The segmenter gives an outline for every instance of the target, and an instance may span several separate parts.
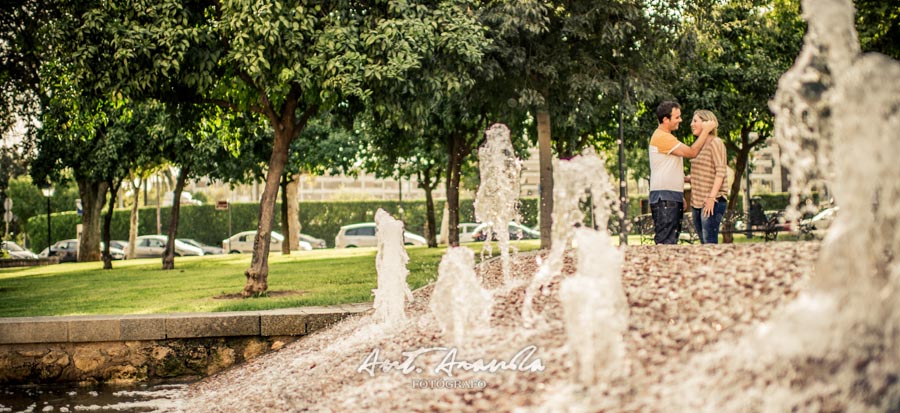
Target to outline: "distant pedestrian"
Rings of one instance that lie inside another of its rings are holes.
[[[684,209],[684,196],[683,191],[685,180],[683,158],[695,158],[708,140],[709,132],[718,125],[713,121],[704,121],[700,137],[690,146],[684,145],[672,134],[682,121],[680,104],[667,100],[659,105],[656,112],[659,124],[650,141],[649,148],[649,158],[651,174],[649,199],[654,226],[656,244],[676,244]]]
[[[708,142],[702,149],[697,157],[691,160],[690,174],[686,179],[691,185],[691,206],[693,222],[697,234],[703,244],[717,244],[721,221],[727,206],[726,190],[724,183],[727,176],[726,149],[724,143],[717,135],[717,126],[709,132]],[[691,132],[698,137],[703,131],[703,121],[717,121],[715,114],[708,110],[696,110],[691,122]]]

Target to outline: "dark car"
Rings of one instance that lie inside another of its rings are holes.
[[[73,262],[77,261],[78,247],[78,241],[75,239],[57,241],[49,250],[47,256],[58,256],[60,262]]]
[[[70,239],[59,241],[52,246],[52,253],[46,248],[38,255],[41,257],[56,256],[60,257],[59,262],[73,262],[77,261],[78,249],[78,240],[74,239]],[[124,249],[116,248],[112,242],[109,250],[112,260],[121,260],[125,259]],[[104,248],[104,245],[101,241],[100,248],[101,254]]]

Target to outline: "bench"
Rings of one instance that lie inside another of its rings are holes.
[[[748,221],[746,214],[741,211],[726,211],[720,226],[720,234],[761,234],[766,242],[776,240],[779,231],[778,222],[779,216],[766,217],[761,208],[758,212],[751,211]],[[632,218],[632,233],[640,234],[641,244],[653,244],[655,235],[653,219],[651,214],[645,214]],[[691,212],[683,214],[681,230],[679,236],[679,243],[692,244],[700,240],[695,230]],[[743,225],[749,222],[749,230]]]

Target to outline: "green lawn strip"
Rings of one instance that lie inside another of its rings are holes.
[[[245,282],[244,271],[249,267],[250,255],[232,255],[176,258],[176,270],[162,271],[160,259],[145,259],[114,262],[114,270],[102,270],[102,262],[78,263],[0,270],[0,317],[101,314],[144,314],[181,312],[248,311],[316,305],[326,305],[372,301],[371,291],[376,285],[375,248],[345,249],[295,253],[289,256],[271,254],[269,262],[269,297],[220,299],[214,297],[239,294]],[[413,289],[423,286],[435,279],[444,248],[411,247],[408,282]],[[518,247],[523,251],[538,248],[538,241],[524,241]],[[482,244],[468,245],[478,252]],[[277,295],[284,292],[296,292],[290,295]]]

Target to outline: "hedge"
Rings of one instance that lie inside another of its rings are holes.
[[[426,218],[425,200],[403,201],[403,213],[398,215],[399,205],[395,200],[376,200],[371,201],[325,201],[303,202],[299,203],[299,216],[302,232],[326,240],[329,246],[333,246],[335,237],[341,226],[361,222],[373,222],[376,209],[382,208],[406,222],[407,230],[422,235]],[[220,245],[221,241],[232,234],[258,228],[258,203],[231,203],[231,210],[216,210],[213,205],[182,205],[179,223],[178,236],[182,238],[192,238],[209,245]],[[52,214],[53,241],[76,238],[76,224],[81,221],[74,211]],[[38,215],[28,221],[26,230],[29,238],[29,246],[37,252],[46,247],[46,215]],[[128,240],[130,209],[123,209],[114,211],[111,232],[112,239]],[[538,198],[520,199],[519,213],[521,221],[525,226],[534,227],[538,224]],[[139,218],[139,234],[156,234],[156,207],[140,207]],[[785,193],[760,195],[765,210],[784,209],[789,201],[789,195]],[[460,200],[460,222],[475,222],[473,199]],[[627,217],[632,218],[641,214],[641,201],[646,202],[646,197],[630,197]],[[167,231],[171,207],[162,207],[160,213],[162,234]],[[445,200],[435,201],[437,226],[440,226]],[[276,206],[274,230],[280,232],[281,224],[280,202]],[[612,222],[609,228],[616,229],[618,223]],[[229,233],[229,211],[231,216],[231,230]],[[588,210],[585,204],[586,215]]]
[[[299,203],[299,217],[302,232],[326,240],[329,246],[333,246],[335,237],[341,226],[361,222],[372,222],[378,207],[405,221],[408,231],[423,235],[426,218],[426,201],[404,201],[402,214],[398,214],[399,206],[396,201],[372,201],[323,201],[303,202]],[[209,245],[220,245],[222,240],[238,232],[257,229],[258,224],[258,203],[231,203],[231,229],[229,233],[229,210],[216,210],[213,205],[182,205],[178,231],[179,238],[192,238]],[[81,221],[74,211],[52,214],[53,241],[76,238],[76,225]],[[46,216],[38,215],[29,220],[27,226],[30,247],[38,252],[46,247]],[[111,226],[111,239],[128,240],[130,209],[114,210]],[[538,198],[526,198],[520,200],[519,213],[521,223],[534,228],[538,223]],[[139,208],[139,235],[156,234],[156,208],[152,206]],[[460,203],[460,222],[475,222],[473,199],[462,199]],[[166,233],[172,207],[162,207],[160,211],[161,233]],[[436,223],[440,227],[445,200],[435,201]],[[276,206],[274,230],[280,232],[281,224],[280,202]],[[638,198],[632,198],[628,209],[639,212]],[[633,211],[629,216],[636,216]]]
[[[359,222],[372,222],[377,208],[382,208],[405,221],[410,232],[424,234],[426,212],[425,201],[404,201],[402,214],[398,214],[399,206],[396,201],[349,201],[345,202],[302,202],[299,206],[299,216],[302,232],[326,240],[329,246],[333,246],[335,236],[341,226]],[[231,210],[216,210],[213,205],[183,205],[180,212],[178,238],[192,238],[209,245],[218,245],[231,234],[256,229],[258,225],[259,204],[255,203],[231,203]],[[74,211],[52,214],[52,237],[54,241],[76,238],[76,225],[81,221]],[[47,247],[47,235],[46,216],[38,215],[29,220],[26,229],[31,250],[39,251]],[[128,240],[130,209],[114,210],[111,226],[111,239]],[[140,207],[139,214],[139,235],[156,234],[156,207]],[[533,226],[536,222],[537,199],[524,199],[522,203],[521,214],[526,225]],[[473,199],[460,201],[460,222],[474,222]],[[160,211],[161,233],[166,233],[172,207],[162,207]],[[437,225],[440,225],[445,201],[435,201]],[[281,224],[280,202],[276,206],[274,230],[280,232]],[[229,211],[231,216],[231,230],[229,233]]]

